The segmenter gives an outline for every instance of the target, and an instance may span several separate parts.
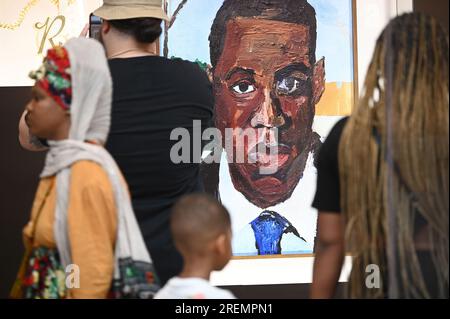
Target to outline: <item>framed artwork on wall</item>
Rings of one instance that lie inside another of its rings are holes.
[[[196,62],[210,73],[215,95],[215,126],[221,132],[226,146],[226,129],[234,129],[232,147],[222,150],[220,164],[204,165],[203,171],[206,189],[218,197],[230,212],[232,220],[234,259],[294,257],[310,257],[314,253],[317,213],[311,206],[315,192],[316,176],[315,160],[322,144],[331,129],[339,119],[351,113],[358,90],[356,39],[356,0],[274,0],[270,1],[254,0],[166,0],[166,9],[173,19],[164,25],[164,35],[161,40],[161,54],[171,58],[180,58]],[[249,158],[256,158],[253,162],[236,163],[235,155],[240,146]],[[257,149],[257,143],[277,146],[276,154]],[[277,165],[270,174],[261,174],[261,167],[270,168],[271,157]],[[240,135],[248,129],[260,129],[254,138]],[[277,138],[270,138],[273,128],[277,129]]]

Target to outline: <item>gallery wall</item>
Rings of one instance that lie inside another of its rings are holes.
[[[29,96],[29,87],[0,87],[0,136],[1,140],[0,179],[3,183],[0,187],[0,298],[6,297],[13,281],[23,253],[21,234],[21,229],[27,221],[32,201],[37,184],[40,171],[43,166],[44,154],[26,152],[20,148],[17,138],[17,122]],[[359,82],[361,87],[372,53],[375,41],[383,27],[391,17],[395,16],[398,12],[412,8],[412,1],[398,0],[357,0],[358,8],[358,38]],[[231,273],[224,272],[213,277],[213,283],[220,285],[231,285],[238,297],[260,297],[281,296],[285,298],[303,298],[307,296],[308,286],[295,283],[308,282],[311,276],[310,272],[311,263],[304,269],[299,268],[294,272],[290,271],[285,274],[286,278],[277,279],[274,283],[285,282],[284,286],[268,287],[257,286],[251,287],[237,287],[243,282],[251,283],[251,278],[244,278]],[[420,10],[438,14],[445,13],[440,19],[448,26],[448,0],[415,0],[414,5]],[[228,269],[233,269],[237,261],[233,261]],[[0,38],[0,50],[4,48]]]
[[[417,11],[426,13],[435,16],[442,25],[448,32],[449,28],[449,0],[414,0],[414,10]]]
[[[0,298],[6,297],[19,266],[23,252],[21,229],[27,223],[34,194],[37,186],[39,173],[43,167],[45,154],[28,152],[23,150],[18,143],[18,121],[26,103],[29,99],[30,89],[26,87],[1,87],[0,92],[0,135],[1,141],[0,174],[1,185],[0,190]]]

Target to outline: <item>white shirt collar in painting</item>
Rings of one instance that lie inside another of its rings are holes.
[[[229,169],[225,153],[223,153],[221,161],[220,170],[219,190],[222,203],[229,211],[231,215],[233,235],[233,250],[236,255],[251,255],[256,252],[254,236],[252,238],[253,233],[249,224],[265,210],[275,211],[287,219],[297,229],[300,234],[307,241],[307,245],[302,241],[292,234],[283,235],[282,245],[282,249],[290,250],[292,245],[297,246],[299,250],[312,252],[313,245],[316,232],[317,211],[311,207],[316,187],[316,170],[313,164],[313,157],[311,153],[308,159],[303,176],[290,198],[285,202],[266,209],[262,209],[252,204],[239,192],[235,189],[230,176]]]

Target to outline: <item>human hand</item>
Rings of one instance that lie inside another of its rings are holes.
[[[79,37],[83,37],[84,38],[88,37],[89,29],[89,24],[85,24],[85,25],[82,31],[79,36]]]

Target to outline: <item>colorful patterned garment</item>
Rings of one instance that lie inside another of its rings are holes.
[[[46,91],[65,111],[69,111],[72,100],[72,94],[71,73],[69,56],[67,50],[62,47],[56,47],[52,49],[49,49],[46,57],[42,65],[39,70],[30,73],[30,78],[36,80],[36,84]]]
[[[42,247],[32,249],[22,282],[23,294],[23,298],[28,299],[64,299],[66,296],[65,279],[66,279],[64,270],[60,262],[59,256],[56,249],[50,249]]]

